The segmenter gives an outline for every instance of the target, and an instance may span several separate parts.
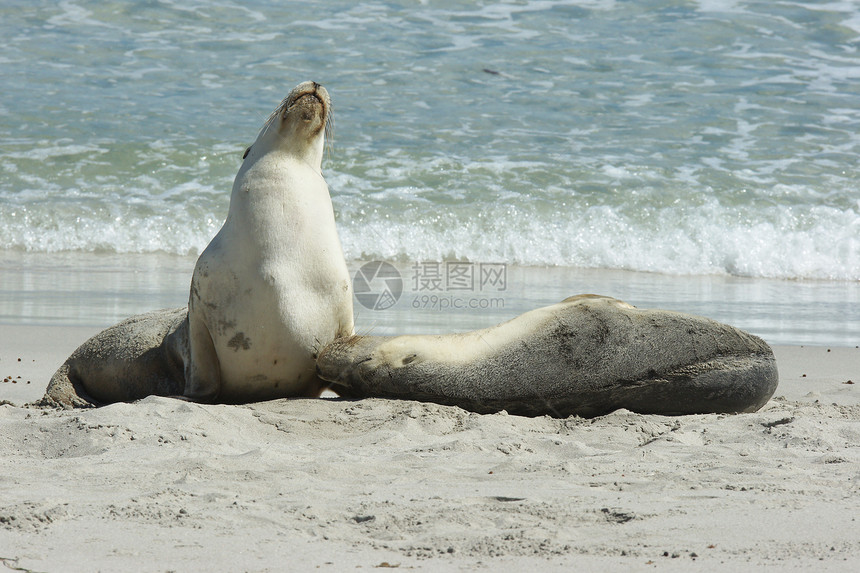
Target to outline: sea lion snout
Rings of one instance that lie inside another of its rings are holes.
[[[287,104],[284,109],[288,113],[294,106],[312,104],[326,106],[331,99],[326,89],[319,83],[308,81],[301,84],[295,88],[288,97]]]
[[[298,130],[305,133],[305,137],[314,137],[329,125],[331,112],[331,100],[327,90],[320,84],[307,80],[292,90],[281,107],[284,125],[303,126]]]
[[[352,336],[338,338],[327,345],[319,352],[316,361],[316,369],[319,377],[330,382],[349,385],[350,381],[363,378],[363,374],[375,367],[374,352],[378,346],[385,338],[369,336],[352,335]]]
[[[344,341],[347,340],[342,338],[335,340],[323,348],[319,353],[316,359],[316,371],[318,376],[324,380],[334,383],[342,382],[344,378],[348,377],[349,371],[354,362],[352,356],[348,353],[344,351]]]

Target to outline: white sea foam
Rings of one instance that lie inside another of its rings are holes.
[[[540,217],[524,208],[499,207],[473,219],[460,218],[453,209],[440,216],[420,218],[417,213],[376,213],[361,223],[340,221],[340,230],[347,257],[357,259],[498,261],[530,265],[558,265],[591,268],[611,268],[679,274],[727,274],[756,277],[860,280],[860,221],[855,212],[822,207],[800,215],[790,208],[778,207],[771,214],[771,220],[749,224],[740,214],[711,203],[695,210],[665,208],[654,213],[655,224],[645,227],[605,205]]]
[[[168,2],[140,5],[133,13],[88,0],[27,6],[8,13],[0,25],[6,44],[0,63],[5,95],[0,121],[0,247],[36,252],[200,253],[220,226],[241,154],[270,110],[297,81],[313,78],[331,88],[337,122],[334,145],[323,166],[332,193],[347,257],[404,260],[452,259],[639,270],[680,274],[714,273],[762,277],[860,280],[860,213],[854,165],[860,151],[857,36],[860,7],[850,2],[807,4],[701,0],[698,4],[532,1],[468,6],[450,1],[403,5],[319,3],[282,7],[273,3],[200,0],[192,5]]]

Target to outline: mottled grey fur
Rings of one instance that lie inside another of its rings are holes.
[[[347,396],[412,399],[459,406],[480,413],[502,411],[526,416],[596,416],[621,408],[641,413],[676,414],[749,412],[759,409],[773,395],[779,379],[772,351],[764,341],[733,327],[704,318],[662,310],[641,310],[611,298],[582,294],[552,306],[530,312],[489,329],[462,334],[394,337],[354,336],[336,340],[323,349],[317,360],[319,375],[334,384],[333,389]]]
[[[95,335],[80,346],[54,374],[46,390],[46,394],[37,404],[42,406],[75,407],[91,407],[107,403],[138,400],[149,395],[182,396],[185,384],[184,368],[188,351],[187,322],[187,307],[155,311],[131,317]]]

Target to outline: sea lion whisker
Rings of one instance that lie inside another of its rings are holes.
[[[326,151],[329,161],[333,154],[333,150],[334,146],[333,142],[334,120],[334,115],[332,107],[330,105],[324,132]]]

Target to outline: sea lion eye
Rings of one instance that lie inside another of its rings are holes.
[[[245,151],[242,157],[244,159],[247,157],[251,149],[251,146],[249,146]]]

